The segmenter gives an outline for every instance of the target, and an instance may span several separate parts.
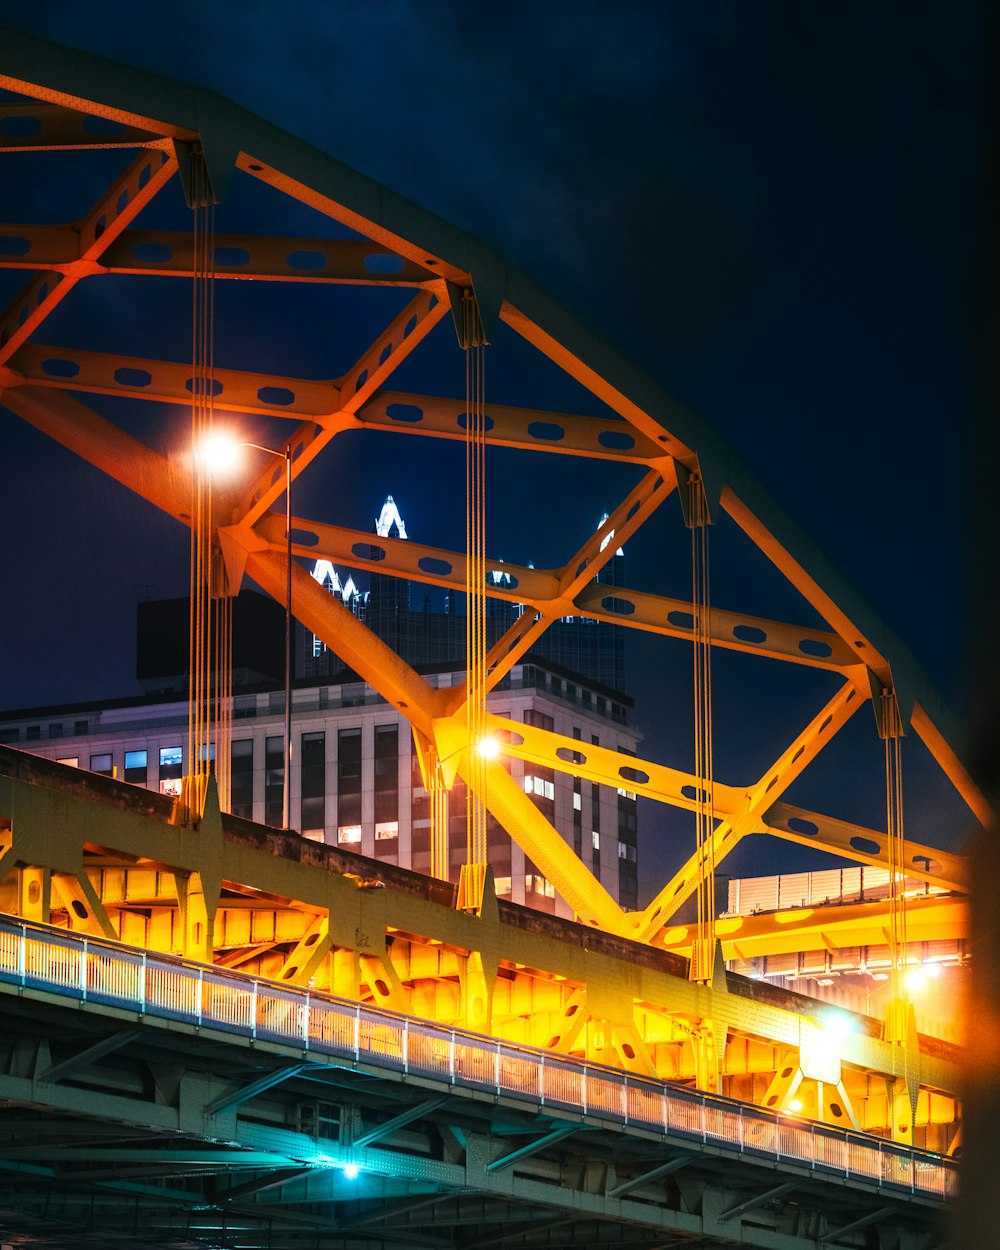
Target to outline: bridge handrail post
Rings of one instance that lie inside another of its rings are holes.
[[[139,1014],[146,1015],[148,965],[148,953],[145,948],[141,951],[139,985]]]
[[[455,1073],[456,1067],[455,1063],[456,1041],[455,1032],[452,1028],[449,1032],[449,1066],[450,1084],[455,1085]]]
[[[27,927],[22,921],[19,926],[20,932],[18,947],[18,974],[22,988],[26,988],[27,944]]]
[[[402,1026],[401,1041],[401,1056],[404,1075],[409,1073],[408,1055],[409,1049],[409,1018],[404,1018]]]
[[[204,981],[203,970],[200,966],[197,970],[196,980],[197,988],[197,1023],[200,1028],[203,1024],[203,1011]]]
[[[544,1052],[540,1055],[537,1067],[537,1094],[540,1106],[545,1106],[545,1055]]]
[[[87,977],[86,973],[87,967],[88,943],[84,936],[81,943],[79,966],[79,986],[82,1001],[87,1001]]]
[[[258,1010],[258,983],[255,978],[251,984],[250,995],[251,999],[250,1024],[251,1039],[256,1040],[257,1034]]]
[[[300,1013],[303,1047],[307,1052],[310,1047],[310,1027],[312,1007],[310,993],[307,987],[301,1005]]]
[[[501,1043],[500,1039],[496,1039],[495,1043],[494,1064],[494,1082],[498,1097],[501,1092],[500,1084],[501,1078]]]
[[[360,1004],[355,1004],[354,1013],[353,1046],[354,1058],[356,1062],[360,1060],[360,1027],[361,1009]]]

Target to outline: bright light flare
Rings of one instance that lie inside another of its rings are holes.
[[[478,754],[485,759],[496,759],[500,753],[500,744],[497,739],[489,735],[485,735],[478,740],[476,748]]]
[[[225,475],[233,471],[240,463],[242,445],[226,433],[216,432],[203,439],[195,449],[196,460],[203,470],[214,475]]]
[[[343,1166],[343,1173],[346,1179],[351,1180],[356,1179],[360,1171],[359,1166],[355,1163],[349,1163]]]
[[[854,1029],[853,1021],[847,1015],[837,1014],[826,1017],[824,1021],[824,1030],[827,1037],[831,1042],[840,1042],[850,1034]]]
[[[920,968],[910,969],[905,975],[904,983],[907,990],[911,992],[919,992],[924,988],[927,978],[925,972]]]

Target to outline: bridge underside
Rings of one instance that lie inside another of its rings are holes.
[[[765,1245],[778,1250],[812,1250],[816,1245],[931,1250],[941,1235],[941,1201],[816,1168],[815,1161],[756,1156],[741,1140],[710,1145],[696,1136],[609,1124],[606,1118],[463,1089],[452,1080],[415,1077],[358,1061],[333,1062],[298,1046],[244,1037],[30,989],[16,992],[2,985],[5,1026],[0,1048],[0,1203],[6,1236],[22,1235],[50,1248],[103,1244],[189,1246],[204,1244],[277,1250],[492,1246],[559,1248]]]

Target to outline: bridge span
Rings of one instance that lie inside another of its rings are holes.
[[[721,970],[711,986],[692,985],[681,957],[494,900],[475,916],[455,910],[454,887],[210,811],[195,828],[171,822],[179,805],[143,790],[0,747],[0,820],[7,919],[0,920],[0,988],[5,1006],[0,1194],[20,1215],[175,1238],[236,1247],[320,1246],[665,1245],[868,1246],[872,1236],[918,1250],[937,1245],[942,1209],[956,1184],[956,1160],[859,1129],[868,1109],[856,1092],[862,1081],[882,1100],[906,1061],[916,1077],[928,1136],[957,1079],[958,1049],[921,1037],[912,1051],[884,1041],[873,1022],[846,1013]],[[714,1040],[719,1093],[698,1089],[699,1030]],[[813,1090],[813,1116],[796,1114],[770,1093]],[[558,1036],[578,1014],[586,1020],[566,1043]],[[838,1125],[830,1113],[841,1101],[852,1110]],[[247,928],[236,944],[234,913]]]

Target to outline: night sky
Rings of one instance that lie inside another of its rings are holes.
[[[8,26],[216,90],[488,241],[712,427],[911,650],[955,711],[967,711],[964,620],[970,608],[970,482],[983,192],[984,22],[979,4],[881,3],[526,3],[322,2],[285,6],[242,0],[91,6],[43,1],[0,11]],[[0,615],[0,706],[12,708],[134,693],[134,605],[138,599],[186,592],[186,547],[170,522],[133,506],[129,497],[0,409],[6,512],[5,603]],[[435,489],[404,484],[404,454],[363,454],[327,481],[335,506],[312,486],[295,511],[368,528],[386,492],[396,495],[412,538],[438,543]],[[625,491],[586,467],[552,487],[548,510],[505,521],[511,501],[497,457],[494,480],[489,551],[515,561],[561,562],[584,535],[567,528],[559,501],[585,489],[597,522]],[[736,608],[775,595],[755,611],[813,623],[766,575],[744,570],[738,536],[720,524],[717,603]],[[220,362],[227,335],[257,336],[279,372],[309,371],[315,331],[242,324],[223,299]],[[488,396],[543,408],[548,376],[514,348],[487,373]],[[629,584],[684,595],[681,571],[655,570],[655,534],[628,549]],[[667,676],[643,687],[636,716],[666,763],[682,745],[659,727]],[[725,761],[754,777],[756,737],[721,726]],[[807,709],[776,725],[773,756],[832,690],[805,682]],[[40,188],[33,208],[61,221],[60,188]],[[517,487],[527,499],[546,498],[548,464]],[[753,672],[745,691],[768,707],[768,679]],[[19,190],[5,187],[2,214],[16,221]],[[462,394],[460,360],[449,393]],[[51,499],[75,500],[73,518]],[[718,682],[731,680],[722,656]]]

